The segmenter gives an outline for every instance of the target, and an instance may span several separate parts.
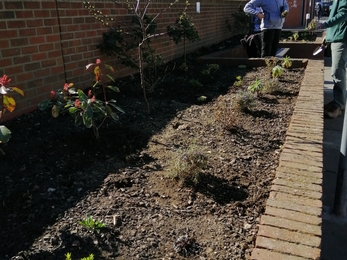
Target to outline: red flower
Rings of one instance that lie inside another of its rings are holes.
[[[96,59],[96,64],[100,64],[101,62],[101,60],[100,59]]]
[[[3,77],[0,78],[0,84],[5,87],[6,85],[10,83],[11,79],[6,76],[8,75],[4,74]]]
[[[88,93],[88,97],[91,97],[92,95],[92,90],[89,90]]]
[[[69,85],[70,84],[65,83],[63,89],[65,90],[63,91],[68,91]]]
[[[54,99],[56,97],[56,93],[52,90],[50,93],[51,99]]]
[[[80,103],[81,104],[79,100],[77,98],[75,101],[75,106],[76,108],[80,107]]]

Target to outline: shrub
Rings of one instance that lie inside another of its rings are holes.
[[[111,49],[110,53],[117,54],[125,65],[137,69],[140,75],[140,82],[144,98],[147,108],[147,112],[150,113],[150,106],[147,97],[147,92],[150,91],[150,92],[154,91],[154,85],[160,81],[162,76],[162,72],[158,72],[159,65],[163,65],[163,61],[160,55],[156,55],[154,50],[151,46],[150,40],[155,37],[164,35],[167,32],[157,33],[156,29],[157,27],[155,20],[168,9],[172,7],[178,0],[169,3],[167,8],[163,9],[153,16],[149,16],[147,13],[151,1],[147,0],[147,2],[140,5],[140,1],[136,1],[132,4],[128,1],[121,3],[115,1],[113,2],[133,15],[131,24],[118,21],[119,24],[115,28],[109,24],[116,21],[112,18],[104,14],[88,1],[82,1],[85,8],[89,10],[92,15],[100,22],[111,30],[108,34],[104,35],[104,43],[101,48],[110,47]],[[107,35],[111,35],[113,37],[107,37]],[[186,5],[189,4],[187,0]]]
[[[93,85],[86,95],[83,90],[73,88],[73,83],[65,83],[62,89],[55,91],[51,91],[51,98],[40,102],[38,106],[41,111],[48,107],[52,107],[52,116],[57,117],[61,114],[67,113],[67,112],[75,118],[75,124],[78,125],[84,124],[88,128],[92,128],[97,139],[99,136],[99,129],[108,117],[115,121],[119,119],[118,115],[114,110],[125,113],[121,108],[116,105],[116,100],[113,99],[107,100],[107,89],[117,92],[119,92],[118,88],[109,83],[109,81],[114,81],[113,77],[109,74],[107,74],[107,71],[114,71],[112,67],[106,64],[102,64],[101,60],[97,59],[95,63],[87,64],[86,69],[94,68],[95,80]]]
[[[7,86],[9,85],[11,81],[10,77],[9,79],[5,73],[0,79],[0,91],[1,103],[0,120],[0,122],[3,115],[4,115],[6,111],[13,112],[16,106],[16,102],[14,98],[9,94],[12,92],[16,92],[23,96],[24,96],[24,92],[20,89],[16,87],[11,87]],[[11,131],[5,126],[4,125],[0,125],[0,144],[8,142],[11,136]],[[0,151],[3,155],[5,153],[4,152],[0,147]]]
[[[215,74],[219,69],[219,65],[217,64],[209,64],[207,68],[207,69],[201,71],[202,74],[211,78],[212,80],[213,78],[213,74]]]
[[[199,40],[199,35],[192,22],[192,17],[191,17],[185,12],[189,4],[188,3],[185,9],[185,10],[179,13],[179,17],[175,22],[174,26],[167,26],[167,33],[173,41],[177,44],[183,41],[184,55],[184,63],[179,67],[185,71],[188,69],[187,61],[186,56],[186,40],[188,40],[192,42],[195,42]]]
[[[236,34],[240,34],[243,36],[249,33],[250,27],[250,23],[251,17],[244,12],[243,10],[243,6],[239,6],[237,11],[231,14],[233,23],[231,24],[228,19],[225,22],[228,29],[232,36]]]

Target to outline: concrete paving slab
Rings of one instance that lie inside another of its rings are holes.
[[[345,218],[338,217],[332,213],[334,206],[334,202],[336,182],[340,152],[341,138],[342,133],[344,116],[342,115],[335,119],[324,119],[323,150],[323,192],[322,201],[323,201],[322,226],[321,260],[347,260],[347,219]],[[330,74],[331,58],[324,57],[324,102],[325,104],[331,101],[333,96],[333,83]]]

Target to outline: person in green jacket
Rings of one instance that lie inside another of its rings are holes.
[[[331,43],[331,58],[332,56],[331,75],[334,83],[333,92],[333,100],[324,106],[324,115],[329,118],[335,118],[342,114],[342,110],[346,109],[345,108],[346,100],[346,76],[347,54],[347,0],[334,0],[328,20],[320,24],[322,29],[327,28],[326,33],[325,39],[327,43]]]

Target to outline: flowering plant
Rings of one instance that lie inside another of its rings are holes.
[[[8,85],[10,84],[11,80],[8,76],[4,74],[0,79],[0,95],[1,103],[0,120],[3,115],[6,111],[13,112],[16,106],[16,102],[14,98],[9,95],[9,93],[14,91],[18,93],[23,96],[24,96],[24,94],[22,90],[16,87],[9,87]],[[7,143],[11,135],[11,131],[6,127],[4,125],[0,125],[0,143]],[[4,153],[3,152],[0,147],[0,152]]]
[[[117,114],[114,110],[115,109],[123,113],[125,112],[120,107],[116,106],[116,100],[113,99],[107,100],[106,90],[109,89],[116,92],[120,92],[118,88],[112,85],[108,84],[108,82],[113,81],[114,83],[114,79],[111,75],[107,74],[107,71],[115,72],[114,71],[113,67],[106,64],[102,64],[101,60],[97,58],[96,63],[91,63],[86,66],[86,70],[94,68],[93,72],[95,76],[95,81],[92,87],[86,92],[80,89],[76,90],[73,83],[65,83],[62,89],[55,91],[51,91],[50,99],[42,101],[39,105],[39,109],[43,110],[48,107],[52,107],[52,116],[57,117],[61,114],[68,112],[75,118],[75,124],[79,125],[83,123],[87,128],[93,128],[95,136],[98,138],[99,134],[98,130],[107,118],[110,118],[117,121],[119,118]]]

